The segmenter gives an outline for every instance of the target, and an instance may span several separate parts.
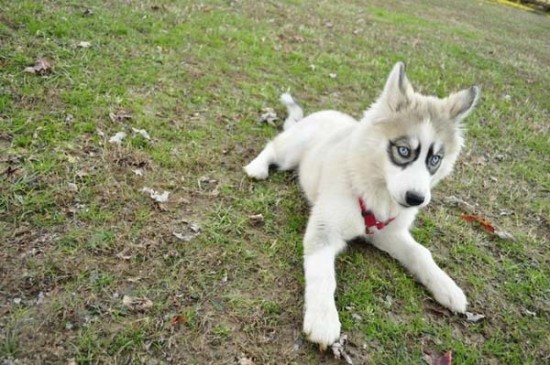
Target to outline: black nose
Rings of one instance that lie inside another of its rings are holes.
[[[417,194],[417,193],[409,191],[408,190],[405,197],[406,203],[410,206],[416,206],[421,205],[424,201],[425,200],[424,196],[420,195]]]

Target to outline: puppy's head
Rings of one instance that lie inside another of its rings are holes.
[[[431,188],[439,181],[450,173],[456,161],[463,144],[463,129],[461,123],[464,118],[471,113],[479,97],[480,89],[476,86],[454,93],[443,99],[431,96],[425,96],[415,92],[405,73],[404,63],[397,63],[390,74],[380,97],[366,112],[354,141],[358,151],[354,158],[358,164],[362,160],[365,165],[364,171],[356,173],[365,175],[362,180],[376,181],[385,188],[393,200],[403,207],[421,207],[427,205],[431,198]]]

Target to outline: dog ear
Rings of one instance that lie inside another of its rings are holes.
[[[465,118],[471,113],[475,106],[479,98],[480,92],[480,86],[473,86],[463,90],[456,93],[451,94],[447,99],[447,104],[446,106],[449,113],[450,119],[459,122]]]
[[[380,99],[385,102],[390,109],[395,112],[408,105],[414,92],[412,86],[408,80],[405,71],[405,64],[401,62],[396,63],[387,79],[383,92]]]

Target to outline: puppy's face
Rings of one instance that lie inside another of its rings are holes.
[[[381,97],[377,101],[366,113],[361,130],[363,140],[368,147],[364,152],[370,161],[369,171],[370,177],[376,179],[385,186],[389,194],[396,203],[403,207],[422,207],[428,204],[431,198],[431,188],[451,172],[463,144],[461,121],[472,111],[479,94],[479,87],[473,87],[451,95],[444,99],[419,94],[414,92],[405,74],[403,64],[397,64],[389,77]]]

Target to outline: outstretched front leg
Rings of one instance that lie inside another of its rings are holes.
[[[310,341],[318,343],[323,350],[339,338],[341,326],[334,297],[336,287],[335,260],[338,253],[345,247],[345,243],[329,225],[316,216],[314,211],[310,218],[304,240],[305,300],[305,308],[303,330]]]
[[[415,240],[407,229],[402,231],[390,232],[381,231],[374,236],[372,240],[373,244],[380,249],[389,253],[392,257],[396,259],[424,285],[433,295],[436,300],[444,306],[455,312],[465,313],[467,305],[467,300],[461,288],[435,263],[429,250],[417,242]]]

